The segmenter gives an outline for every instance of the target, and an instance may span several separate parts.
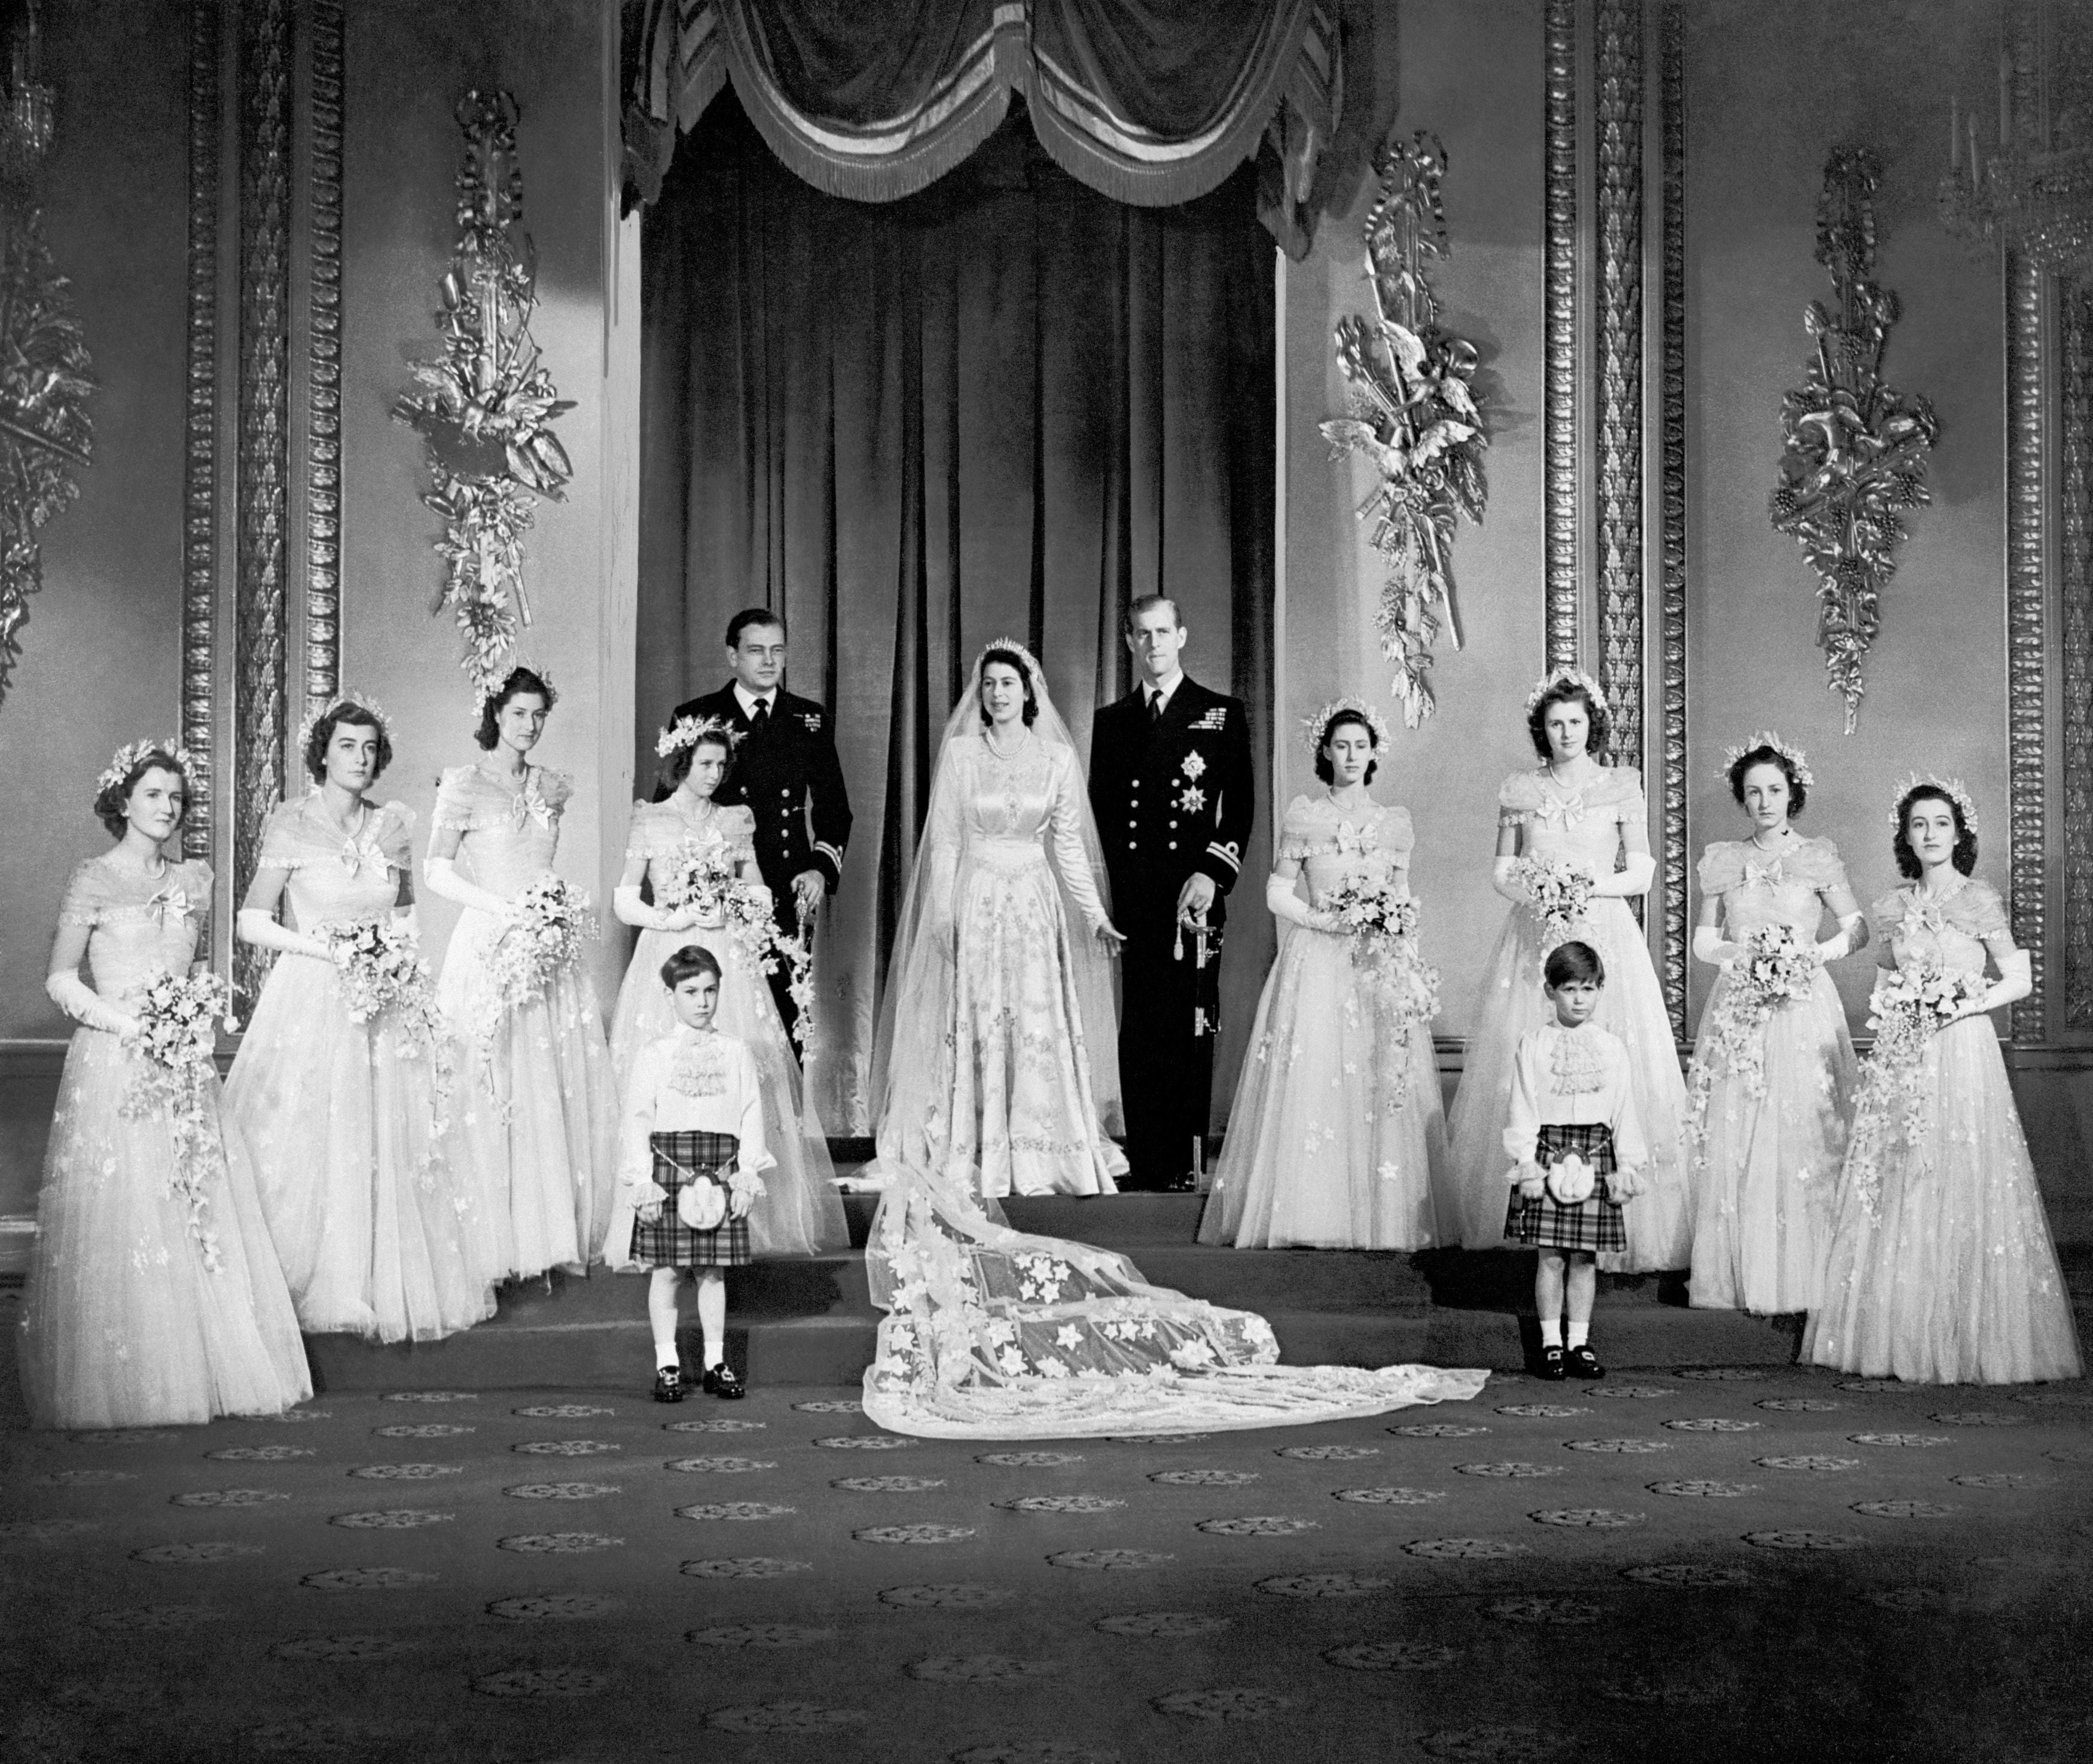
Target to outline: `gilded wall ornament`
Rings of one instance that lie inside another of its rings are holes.
[[[1406,143],[1391,137],[1375,155],[1380,190],[1363,228],[1376,315],[1342,319],[1334,330],[1338,365],[1350,388],[1348,414],[1320,424],[1336,460],[1358,452],[1373,462],[1380,481],[1357,510],[1388,569],[1376,618],[1384,657],[1398,665],[1392,686],[1408,727],[1417,727],[1435,707],[1428,677],[1433,641],[1443,633],[1454,648],[1461,644],[1450,561],[1458,515],[1480,522],[1487,492],[1481,457],[1488,439],[1471,383],[1478,362],[1475,347],[1437,326],[1438,304],[1425,275],[1427,260],[1449,254],[1440,191],[1447,157],[1437,137],[1420,130]]]
[[[425,436],[433,485],[421,499],[444,520],[445,533],[435,546],[446,568],[436,609],[451,609],[467,644],[463,665],[478,688],[498,678],[531,613],[524,589],[522,542],[538,496],[562,501],[572,466],[551,424],[574,405],[558,397],[529,331],[535,303],[535,250],[522,224],[522,186],[515,135],[519,109],[509,92],[472,90],[463,97],[454,112],[467,142],[457,184],[457,241],[453,266],[440,281],[442,356],[414,370],[417,389],[401,396],[393,414]]]
[[[1881,179],[1880,162],[1866,148],[1840,148],[1829,158],[1818,208],[1816,258],[1832,275],[1837,312],[1812,301],[1804,323],[1816,346],[1805,385],[1783,398],[1784,448],[1770,510],[1773,525],[1797,540],[1818,580],[1818,644],[1826,651],[1830,687],[1845,700],[1845,733],[1853,734],[1865,687],[1862,664],[1881,624],[1880,596],[1896,571],[1895,548],[1904,535],[1903,511],[1930,502],[1923,471],[1939,426],[1928,401],[1896,391],[1880,375],[1888,334],[1900,314],[1897,297],[1873,280],[1876,242],[1873,200]]]
[[[69,281],[58,271],[45,238],[36,180],[54,130],[54,94],[41,80],[38,7],[26,7],[13,34],[6,108],[0,116],[0,699],[3,699],[21,652],[20,632],[28,616],[28,599],[41,586],[39,529],[79,494],[76,475],[91,463],[93,431],[85,404],[95,385],[84,333],[72,308]]]

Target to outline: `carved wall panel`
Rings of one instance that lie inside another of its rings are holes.
[[[219,254],[221,13],[216,0],[193,0],[189,15],[188,115],[188,210],[187,228],[185,433],[180,739],[192,756],[191,796],[182,833],[184,856],[210,860],[214,855],[217,568],[218,470],[217,410]]]
[[[1579,661],[1577,353],[1575,328],[1577,306],[1576,0],[1548,0],[1545,18],[1545,375],[1544,412],[1545,570],[1545,669],[1575,665]]]
[[[2061,655],[2061,835],[2064,863],[2063,924],[2063,1027],[2072,1031],[2093,1031],[2093,284],[2075,283],[2066,286],[2060,306],[2060,553]]]
[[[1644,588],[1643,15],[1640,0],[1600,0],[1596,15],[1597,376],[1595,453],[1598,545],[1597,613],[1599,678],[1614,712],[1606,760],[1640,768],[1644,765]]]
[[[1687,528],[1685,353],[1684,70],[1683,4],[1670,0],[1658,12],[1661,201],[1658,436],[1660,586],[1658,607],[1661,761],[1661,873],[1663,891],[1663,946],[1660,976],[1675,1038],[1688,1039],[1688,960],[1690,919],[1687,761]]]

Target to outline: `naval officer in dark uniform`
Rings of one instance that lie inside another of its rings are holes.
[[[1161,1189],[1191,1186],[1196,1151],[1207,1133],[1218,1005],[1219,943],[1227,895],[1240,872],[1254,815],[1254,777],[1247,712],[1241,700],[1208,690],[1183,674],[1179,655],[1188,635],[1172,600],[1155,595],[1133,600],[1126,614],[1125,638],[1139,677],[1133,692],[1094,713],[1089,789],[1112,885],[1113,919],[1124,934],[1120,1058],[1130,1170],[1123,1187]],[[1207,929],[1209,959],[1203,970],[1197,965],[1198,930]]]
[[[760,875],[772,893],[776,923],[786,935],[810,934],[824,900],[838,888],[852,817],[828,714],[822,704],[782,689],[787,636],[783,619],[765,608],[738,612],[726,626],[726,657],[734,677],[719,690],[677,705],[671,721],[687,716],[720,717],[742,737],[716,801],[748,805],[756,816],[754,844]],[[782,967],[769,982],[788,1033],[798,1015]]]

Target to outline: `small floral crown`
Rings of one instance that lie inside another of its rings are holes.
[[[1346,695],[1326,704],[1302,723],[1305,739],[1311,752],[1320,753],[1326,732],[1334,717],[1342,712],[1365,723],[1372,733],[1376,750],[1386,750],[1391,741],[1389,726],[1379,713],[1361,698]]]
[[[357,693],[341,693],[322,704],[310,704],[296,731],[293,752],[303,754],[318,724],[342,709],[351,708],[360,709],[375,721],[388,744],[392,738],[393,730],[390,717],[375,700]]]
[[[694,748],[702,740],[717,741],[726,747],[730,755],[743,738],[726,719],[717,717],[684,716],[658,732],[656,749],[657,758],[665,758],[684,748]]]
[[[1526,708],[1529,716],[1552,691],[1562,686],[1575,686],[1588,694],[1594,708],[1602,711],[1610,709],[1606,697],[1596,680],[1575,667],[1563,665],[1554,668],[1534,686],[1527,700]]]
[[[501,691],[515,673],[522,671],[532,674],[543,683],[548,691],[556,691],[552,672],[547,668],[526,659],[516,658],[498,673],[483,677],[475,696],[474,709],[475,721],[484,715],[488,706]]]
[[[1974,797],[1961,778],[1944,778],[1931,774],[1922,774],[1910,773],[1896,787],[1889,818],[1892,834],[1903,833],[1901,808],[1912,791],[1921,787],[1935,787],[1946,795],[1959,809],[1965,830],[1974,835],[1978,830],[1978,812]]]
[[[1748,741],[1725,750],[1718,776],[1727,782],[1733,768],[1748,753],[1764,748],[1770,750],[1787,761],[1796,782],[1806,787],[1813,787],[1815,782],[1808,765],[1805,751],[1786,742],[1775,731],[1762,730],[1752,735]]]
[[[167,756],[186,779],[193,774],[194,762],[189,752],[171,735],[163,739],[144,738],[119,748],[109,765],[98,775],[95,789],[98,796],[110,787],[121,785],[134,767],[154,752]]]

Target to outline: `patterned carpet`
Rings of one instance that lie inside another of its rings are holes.
[[[1476,1402],[1302,1430],[1016,1447],[904,1441],[870,1429],[848,1390],[782,1389],[661,1408],[639,1394],[414,1391],[325,1397],[285,1419],[95,1436],[0,1434],[0,1729],[15,1761],[235,1759],[964,1761],[964,1764],[1647,1757],[2055,1760],[2093,1756],[2086,1658],[2093,1547],[2093,1391],[1891,1388],[1802,1371],[1720,1367],[1616,1375],[1591,1388],[1495,1377]]]

